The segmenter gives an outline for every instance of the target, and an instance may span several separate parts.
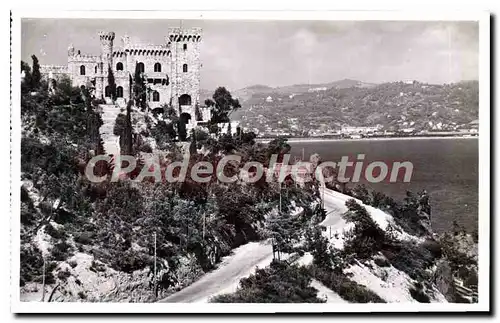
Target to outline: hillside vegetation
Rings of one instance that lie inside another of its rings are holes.
[[[282,92],[277,90],[255,91],[243,101],[241,111],[234,115],[243,120],[243,125],[251,129],[255,128],[262,132],[267,127],[271,129],[295,130],[297,134],[321,127],[332,130],[339,129],[342,125],[361,126],[373,126],[380,124],[385,130],[398,130],[404,128],[414,128],[418,130],[431,130],[439,124],[439,129],[445,130],[458,128],[478,119],[479,101],[479,90],[477,81],[469,81],[451,84],[437,85],[415,82],[411,83],[399,82],[387,83],[371,86],[355,86],[345,87],[315,88],[311,86],[309,91],[300,91],[293,93],[286,91]],[[287,127],[287,120],[297,117],[298,123],[295,128]]]

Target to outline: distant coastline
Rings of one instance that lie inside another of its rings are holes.
[[[462,136],[414,136],[410,137],[378,137],[352,138],[317,138],[313,137],[303,138],[288,138],[288,143],[307,142],[331,142],[354,141],[380,141],[403,140],[415,140],[438,139],[478,139],[480,136],[472,136],[468,137]],[[276,138],[256,138],[256,142],[267,143],[271,141]]]

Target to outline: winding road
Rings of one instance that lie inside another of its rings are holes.
[[[256,267],[262,268],[268,266],[271,262],[273,257],[271,243],[267,242],[251,242],[233,250],[232,254],[224,258],[220,265],[215,269],[202,277],[197,281],[185,288],[158,302],[181,302],[185,303],[198,302],[207,302],[209,298],[219,294],[235,292],[241,278],[247,277],[255,271]],[[328,227],[332,227],[332,230],[340,229],[345,223],[341,216],[347,209],[344,204],[346,199],[342,196],[325,188],[324,201],[324,206],[327,212],[327,216],[321,225]]]

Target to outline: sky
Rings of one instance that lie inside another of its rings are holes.
[[[378,83],[406,80],[414,80],[437,84],[478,79],[479,49],[478,22],[386,21],[260,21],[230,20],[170,20],[67,19],[23,19],[21,27],[22,37],[21,51],[22,59],[31,63],[30,55],[36,54],[42,64],[67,65],[67,49],[70,43],[84,54],[99,55],[100,51],[97,31],[115,31],[115,47],[121,46],[121,37],[128,34],[133,42],[163,44],[169,27],[199,27],[204,28],[200,54],[203,66],[201,72],[201,87],[208,90],[221,86],[234,90],[257,84],[276,86],[325,83],[348,78],[365,82]]]

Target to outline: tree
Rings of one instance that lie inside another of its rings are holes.
[[[132,150],[133,144],[132,130],[131,113],[131,109],[133,102],[129,101],[127,105],[126,114],[125,124],[121,135],[120,136],[120,143],[121,149],[123,154],[128,155],[132,155],[133,153],[133,148]]]
[[[218,87],[215,91],[212,97],[214,99],[209,99],[205,100],[205,104],[211,109],[211,113],[212,115],[210,123],[213,125],[214,124],[230,122],[230,114],[240,108],[241,106],[238,99],[234,99],[229,91],[224,87]]]
[[[147,88],[138,63],[137,62],[135,70],[134,79],[133,91],[134,95],[135,105],[143,110],[146,108],[147,100]]]
[[[21,84],[21,91],[22,93],[26,93],[30,91],[32,83],[32,79],[31,68],[27,62],[21,61],[21,71],[24,72],[24,78]]]
[[[197,153],[197,141],[195,131],[193,128],[191,131],[191,143],[189,149],[191,155],[193,155]]]
[[[182,141],[186,141],[187,137],[187,133],[186,122],[184,119],[185,118],[179,118],[178,123],[177,121],[179,140]]]
[[[31,89],[34,90],[38,89],[40,86],[41,78],[40,67],[38,59],[35,55],[32,55],[33,66],[33,70],[31,76]]]
[[[108,84],[111,95],[112,100],[115,101],[116,99],[116,85],[114,75],[110,65],[109,67],[108,65]]]
[[[332,265],[331,256],[329,252],[329,243],[327,238],[322,235],[322,228],[318,226],[306,228],[305,239],[305,246],[306,250],[310,252],[313,257],[313,263],[318,266],[322,268],[328,268]]]

